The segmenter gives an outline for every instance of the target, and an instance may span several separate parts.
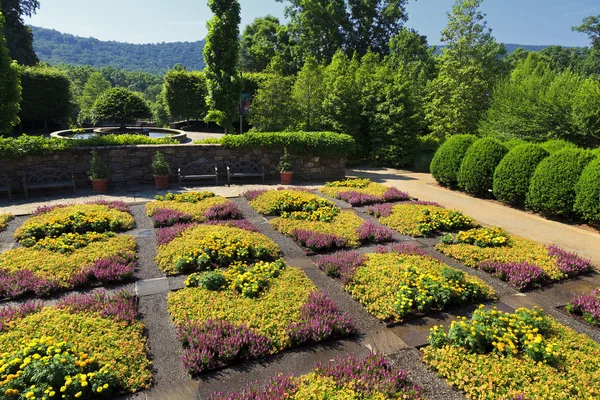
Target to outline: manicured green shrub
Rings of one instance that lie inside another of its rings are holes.
[[[575,201],[575,187],[584,169],[594,157],[592,153],[588,151],[579,149],[566,149],[553,154],[541,162],[538,166],[532,178],[525,204],[527,208],[548,215],[568,215],[572,213]]]
[[[495,197],[503,203],[518,205],[524,204],[525,200],[530,184],[531,179],[537,167],[542,160],[549,156],[548,152],[538,145],[530,144],[525,144],[516,147],[509,152],[502,160],[495,170],[493,182],[493,192]]]
[[[502,143],[509,149],[509,151],[513,149],[518,146],[529,143],[525,140],[521,139],[512,139]]]
[[[341,155],[348,155],[352,150],[355,143],[353,138],[348,135],[329,132],[252,132],[241,135],[225,135],[220,142],[224,148],[238,148],[249,147],[253,148],[266,147],[283,149],[285,146],[292,154],[328,155],[334,154]]]
[[[441,184],[447,186],[455,186],[457,183],[457,176],[464,157],[467,151],[472,144],[477,141],[477,137],[473,135],[455,135],[450,138],[442,145],[438,149],[431,163],[430,168],[433,177]]]
[[[583,217],[587,221],[594,224],[600,223],[600,158],[596,158],[585,168],[580,178],[575,187],[576,199],[574,207],[574,211]]]
[[[576,149],[579,147],[573,143],[564,140],[558,139],[556,140],[550,140],[541,144],[542,149],[543,148],[551,154],[553,154],[559,151],[566,149]]]
[[[471,195],[478,196],[482,196],[488,193],[488,190],[492,188],[494,172],[496,168],[504,156],[508,153],[508,149],[501,143],[497,140],[492,138],[483,138],[474,143],[468,150],[464,158],[457,176],[458,180],[458,186]]]

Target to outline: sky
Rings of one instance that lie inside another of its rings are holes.
[[[78,0],[40,0],[41,6],[36,15],[25,20],[27,24],[44,27],[79,36],[133,43],[149,43],[202,40],[206,34],[206,21],[212,17],[205,0],[105,0],[100,1]],[[586,16],[600,14],[600,0],[484,0],[482,8],[497,40],[504,43],[539,45],[588,46],[590,41],[585,34],[570,31],[572,26],[579,25]],[[409,0],[407,8],[409,15],[407,26],[427,36],[430,44],[439,44],[441,31],[447,24],[446,12],[451,10],[454,0]],[[254,18],[270,14],[284,20],[285,3],[279,3],[274,0],[240,0],[242,17],[242,27],[250,23]]]

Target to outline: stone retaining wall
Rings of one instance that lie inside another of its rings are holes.
[[[219,167],[219,175],[225,178],[226,174],[225,166],[240,160],[250,160],[264,165],[267,177],[278,178],[277,164],[283,152],[277,149],[225,149],[220,145],[138,145],[111,147],[81,148],[39,156],[30,156],[15,160],[0,160],[0,172],[5,171],[10,179],[14,192],[22,191],[22,181],[26,170],[51,167],[74,171],[77,187],[91,186],[88,177],[92,150],[96,150],[111,172],[110,185],[114,187],[140,184],[153,182],[151,167],[152,156],[157,151],[161,151],[170,165],[173,174],[171,181],[176,182],[177,167],[205,157],[210,162],[217,162]],[[346,158],[341,156],[299,156],[291,154],[295,180],[314,180],[318,181],[344,179],[345,174]]]

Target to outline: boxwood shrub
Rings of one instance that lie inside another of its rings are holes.
[[[493,182],[493,192],[495,197],[499,200],[504,203],[516,205],[523,205],[529,188],[531,179],[539,163],[550,154],[540,146],[532,144],[525,144],[513,148],[502,160],[495,170]]]
[[[475,196],[482,196],[488,193],[488,189],[492,189],[494,172],[499,163],[508,152],[508,150],[502,143],[495,139],[491,138],[484,138],[475,142],[468,150],[464,158],[457,176],[458,180],[458,186],[469,194]]]
[[[559,151],[566,149],[576,149],[579,147],[573,143],[560,139],[550,140],[540,144],[542,147],[551,154],[553,154]]]
[[[580,178],[575,187],[576,199],[574,207],[574,211],[583,217],[583,219],[591,223],[596,224],[600,224],[600,158],[596,157],[584,170]]]
[[[244,147],[257,148],[263,147],[283,149],[285,146],[289,152],[299,155],[330,155],[334,154],[339,155],[348,155],[353,150],[355,143],[354,139],[349,135],[330,132],[252,132],[241,135],[226,135],[220,139],[220,144],[226,148],[242,148]]]
[[[590,151],[579,149],[565,149],[551,155],[539,164],[532,178],[525,204],[528,209],[552,216],[564,215],[566,216],[572,214],[575,201],[575,187],[583,171],[588,164],[594,157]]]
[[[509,149],[509,151],[515,148],[524,144],[527,144],[528,142],[522,139],[513,139],[509,140],[502,143]]]
[[[477,137],[473,135],[455,135],[448,139],[436,152],[431,163],[430,168],[433,177],[441,184],[445,186],[455,186],[457,183],[457,175],[464,157],[471,145],[477,141]]]

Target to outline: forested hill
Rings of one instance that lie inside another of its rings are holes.
[[[205,68],[202,54],[205,41],[146,44],[133,44],[110,41],[102,41],[92,38],[85,38],[59,32],[55,30],[31,26],[34,38],[34,49],[40,61],[52,64],[90,65],[96,68],[111,66],[131,71],[140,70],[152,73],[163,73],[178,63],[186,67],[190,70],[199,70]]]

